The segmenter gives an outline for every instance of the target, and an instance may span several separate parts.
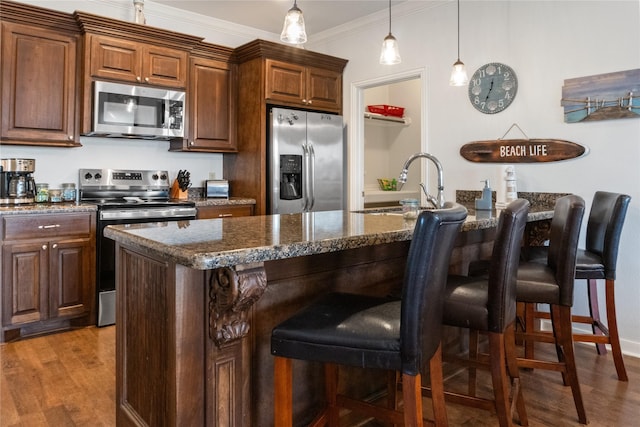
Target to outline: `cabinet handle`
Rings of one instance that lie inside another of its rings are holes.
[[[149,83],[148,82],[150,81],[149,77],[145,77],[145,82]]]
[[[74,138],[73,135],[69,135],[68,138],[71,142]]]
[[[57,243],[54,243],[52,246],[53,249],[56,249],[58,247]]]
[[[141,81],[141,77],[140,76],[136,76],[136,79],[139,83]]]
[[[58,224],[54,224],[50,225],[42,225],[38,226],[38,229],[45,229],[58,228],[61,226]]]
[[[307,100],[306,99],[302,99],[302,103],[307,104]]]
[[[45,244],[42,245],[42,250],[47,250],[47,245]]]
[[[226,213],[222,214],[219,214],[218,217],[231,217],[234,215],[231,213]]]
[[[194,141],[190,141],[189,144],[189,145],[194,146],[195,144],[195,142]]]
[[[312,104],[312,100],[308,100],[307,103],[308,104]]]

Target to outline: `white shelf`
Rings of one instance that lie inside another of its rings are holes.
[[[365,112],[363,117],[371,123],[397,124],[406,126],[411,124],[411,117],[402,117],[386,116],[379,114]]]

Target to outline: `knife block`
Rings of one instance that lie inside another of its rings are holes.
[[[179,186],[177,179],[175,179],[170,190],[170,198],[173,199],[185,200],[188,199],[188,191],[182,191]]]

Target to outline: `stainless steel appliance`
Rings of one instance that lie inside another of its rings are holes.
[[[342,117],[338,115],[272,107],[270,114],[268,180],[269,185],[267,206],[269,213],[289,213],[334,210],[343,210],[345,201],[343,123]]]
[[[98,209],[97,216],[96,241],[97,326],[105,326],[115,323],[115,242],[103,236],[103,230],[108,225],[174,221],[184,221],[195,219],[197,213],[194,201],[169,199],[170,181],[167,171],[154,170],[79,169],[79,180],[80,202],[96,203]]]
[[[36,190],[35,186],[35,182],[32,175],[35,171],[35,159],[13,158],[0,159],[0,204],[10,205],[34,203]]]
[[[89,136],[108,136],[165,139],[184,137],[184,130],[185,92],[181,91],[98,81],[94,85],[93,112],[93,129]]]

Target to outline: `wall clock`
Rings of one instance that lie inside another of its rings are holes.
[[[472,105],[479,111],[486,114],[494,114],[502,111],[508,107],[514,100],[517,92],[518,84],[516,75],[512,68],[502,63],[488,63],[477,69],[469,81],[468,92],[469,99]]]

